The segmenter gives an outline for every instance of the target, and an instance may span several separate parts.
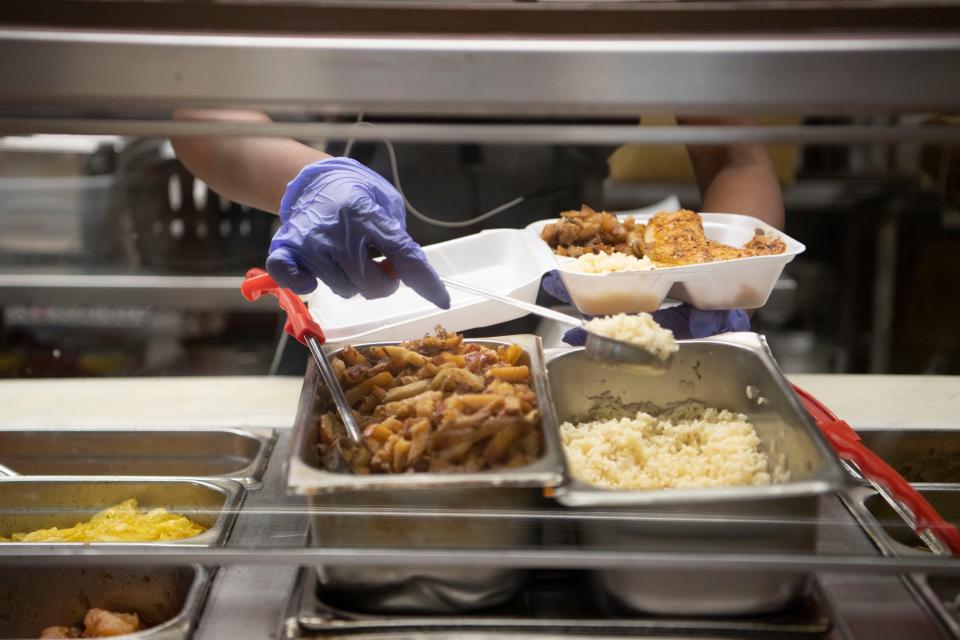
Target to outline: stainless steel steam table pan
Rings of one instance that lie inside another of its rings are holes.
[[[313,363],[308,369],[298,407],[288,467],[288,486],[291,491],[309,496],[312,545],[333,547],[490,548],[509,549],[537,544],[539,537],[535,522],[531,518],[499,523],[492,519],[457,515],[460,510],[528,509],[542,502],[542,488],[558,485],[563,476],[563,461],[539,337],[523,335],[467,341],[493,347],[516,344],[524,348],[523,363],[529,365],[542,416],[544,455],[537,461],[524,467],[479,473],[449,474],[426,473],[354,475],[323,469],[318,455],[319,415],[333,405]],[[326,592],[344,601],[363,603],[368,611],[446,613],[484,608],[513,597],[523,584],[524,571],[496,568],[372,567],[318,567],[319,580]],[[353,345],[361,348],[398,342]]]
[[[858,487],[849,490],[846,494],[846,500],[854,515],[883,554],[891,556],[900,556],[921,555],[930,553],[925,544],[918,538],[910,527],[886,502],[880,494],[870,487]],[[960,486],[941,484],[915,484],[913,485],[948,522],[960,523]]]
[[[816,544],[819,497],[837,490],[846,480],[836,457],[799,403],[761,336],[751,333],[735,333],[701,340],[683,341],[668,370],[660,376],[637,375],[630,366],[597,361],[580,348],[556,354],[546,366],[559,420],[577,423],[613,411],[623,417],[641,410],[652,413],[693,400],[748,416],[772,465],[778,463],[790,472],[789,482],[764,486],[648,491],[616,491],[594,487],[570,477],[557,492],[558,501],[571,508],[588,510],[595,515],[606,510],[622,517],[580,520],[580,543],[593,549],[680,552],[813,552]],[[682,570],[600,570],[592,573],[596,584],[617,604],[646,614],[745,615],[777,611],[802,593],[808,582],[803,573],[759,571],[721,572]]]
[[[857,432],[863,444],[891,465],[910,483],[960,483],[960,429],[920,429],[858,428]]]
[[[393,638],[404,636],[447,638],[471,635],[500,638],[575,635],[594,637],[711,637],[807,639],[824,638],[831,628],[830,620],[818,598],[811,595],[789,611],[776,615],[738,618],[724,617],[709,618],[634,616],[596,606],[584,594],[586,586],[579,571],[551,571],[535,573],[522,596],[496,608],[472,614],[434,615],[392,615],[364,614],[331,606],[317,587],[317,577],[311,569],[302,569],[298,578],[287,611],[286,638]]]
[[[186,640],[197,622],[209,584],[209,573],[198,565],[143,568],[114,566],[102,567],[56,567],[27,565],[4,568],[0,588],[0,638],[34,639],[39,637],[42,630],[50,626],[70,626],[81,622],[88,608],[102,608],[114,611],[137,614],[146,629],[123,637],[147,640]]]
[[[258,484],[266,464],[275,435],[273,430],[140,428],[128,430],[85,428],[24,429],[0,429],[0,465],[17,475],[5,476],[0,468],[0,478],[30,476],[119,476],[216,477],[236,479],[251,489]]]
[[[879,493],[868,487],[858,487],[847,492],[845,499],[853,514],[882,553],[887,556],[912,556],[932,553],[900,516],[890,507]],[[960,597],[960,580],[956,576],[914,573],[902,576],[905,583],[916,592],[955,637],[960,637]],[[915,487],[948,522],[960,524],[960,487],[956,484],[914,484]],[[944,442],[932,437],[926,441],[931,451],[946,451],[954,441],[953,431],[944,432]],[[913,476],[923,473],[927,465],[910,466],[914,471]],[[898,458],[902,461],[908,456],[911,448],[908,443],[907,452]]]
[[[208,528],[200,535],[176,541],[137,543],[93,543],[98,544],[119,544],[125,546],[220,546],[224,544],[243,498],[243,486],[234,481],[217,479],[124,478],[70,479],[58,477],[40,477],[28,479],[14,479],[0,483],[0,535],[8,537],[14,532],[26,532],[54,527],[64,528],[89,519],[97,512],[131,498],[136,498],[140,507],[148,509],[160,507],[185,516]],[[16,553],[16,548],[54,545],[58,548],[69,546],[84,547],[85,543],[0,542],[0,553]]]

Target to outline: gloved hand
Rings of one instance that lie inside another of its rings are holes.
[[[566,304],[571,304],[572,301],[560,276],[559,271],[554,269],[546,273],[543,277],[541,283],[542,288],[550,295],[560,301]]]
[[[389,296],[398,288],[398,281],[381,270],[371,258],[370,250],[375,247],[392,263],[399,277],[420,295],[441,308],[450,308],[450,297],[419,245],[406,233],[404,200],[390,183],[377,173],[352,159],[339,157],[328,159],[306,166],[287,187],[280,205],[281,226],[272,239],[266,265],[267,270],[280,285],[302,295],[316,289],[316,278],[323,280],[336,294],[346,298],[359,293],[368,299]]]
[[[727,310],[700,310],[686,303],[674,307],[657,310],[651,314],[656,322],[661,326],[671,330],[677,339],[701,338],[729,332],[750,330],[750,321],[745,311],[741,309]],[[561,301],[567,303],[571,301],[558,272],[554,270],[545,275],[542,281],[543,288],[551,295]],[[574,328],[564,334],[563,341],[574,346],[581,346],[585,343],[586,331],[580,328]]]

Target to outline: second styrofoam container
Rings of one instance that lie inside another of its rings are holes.
[[[346,300],[339,296],[321,281],[318,286],[308,299],[309,307],[314,318],[321,326],[330,343],[342,343],[359,339],[384,341],[413,339],[431,331],[440,323],[447,331],[461,331],[508,321],[527,315],[525,311],[450,288],[451,309],[442,311],[403,284],[391,296],[375,299],[366,299],[358,295]],[[542,275],[552,267],[538,245],[544,243],[519,229],[494,229],[423,247],[426,257],[439,274],[527,302],[535,302]]]
[[[525,230],[539,243],[540,259],[551,261],[558,270],[575,306],[583,313],[591,315],[605,315],[620,313],[652,312],[660,306],[666,296],[690,303],[700,309],[759,308],[766,302],[785,265],[805,250],[805,246],[762,221],[753,217],[735,214],[702,213],[704,231],[708,239],[739,247],[751,239],[758,228],[782,238],[787,248],[782,254],[751,257],[700,264],[656,268],[648,271],[617,272],[608,274],[587,274],[574,271],[570,266],[576,259],[556,256],[540,238],[542,229],[557,218],[532,222]],[[633,216],[638,222],[646,223],[653,214]],[[618,216],[622,221],[627,214]]]

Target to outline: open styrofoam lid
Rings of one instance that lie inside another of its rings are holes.
[[[402,283],[392,296],[376,299],[366,299],[358,295],[345,300],[320,281],[317,288],[308,298],[309,309],[330,342],[416,339],[439,324],[449,331],[460,331],[508,321],[526,315],[525,311],[450,288],[451,308],[446,310],[439,309]],[[494,229],[437,244],[422,247],[426,257],[440,275],[453,278],[528,302],[535,301],[542,275],[550,268],[542,250],[528,234],[518,229]]]

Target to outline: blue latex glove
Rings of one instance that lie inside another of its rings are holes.
[[[565,287],[559,274],[558,270],[551,270],[542,278],[541,285],[544,290],[550,295],[560,301],[566,304],[571,304],[571,299],[568,292]]]
[[[266,264],[267,270],[279,284],[299,294],[309,293],[316,288],[316,278],[322,279],[338,296],[349,297],[359,293],[368,299],[389,296],[398,288],[398,281],[384,273],[371,258],[370,250],[374,247],[390,260],[402,281],[432,303],[445,309],[450,307],[450,297],[419,245],[406,233],[404,200],[390,183],[377,173],[352,159],[337,157],[307,165],[287,187],[280,205],[281,226],[273,238]]]
[[[658,310],[651,314],[656,322],[661,326],[671,330],[677,339],[701,338],[728,332],[746,331],[750,329],[749,317],[743,309],[711,311],[701,310],[686,303],[677,306]],[[545,291],[562,302],[570,304],[571,300],[558,272],[554,270],[545,275],[542,281],[542,285]],[[574,328],[564,334],[563,341],[574,346],[581,346],[585,343],[586,333],[582,328]]]

